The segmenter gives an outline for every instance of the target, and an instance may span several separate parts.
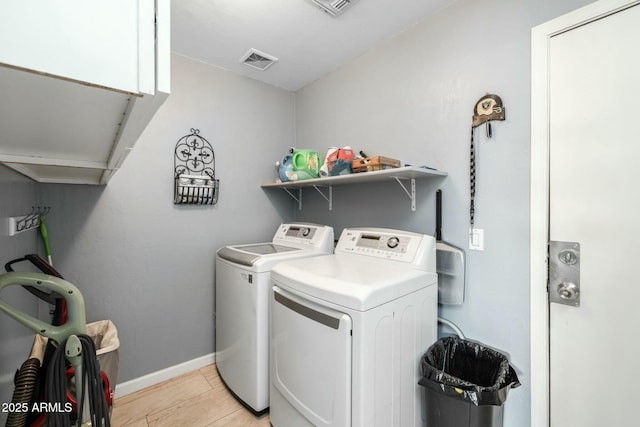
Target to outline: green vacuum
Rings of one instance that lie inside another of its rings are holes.
[[[26,396],[24,390],[30,389],[30,379],[34,377],[35,361],[27,360],[23,377],[18,373],[16,380],[16,393],[21,401],[12,403],[15,408],[24,409],[41,408],[46,415],[46,423],[47,427],[88,426],[110,426],[109,410],[93,340],[86,335],[86,322],[84,298],[78,288],[64,279],[41,273],[21,272],[8,272],[0,276],[0,310],[41,336],[48,338],[54,349],[52,355],[43,367],[46,371],[44,401],[37,396]],[[2,291],[11,286],[19,286],[46,290],[66,300],[67,318],[64,324],[53,326],[23,312],[11,305],[2,298]],[[68,386],[67,373],[69,365],[74,369],[75,387],[78,403],[75,412],[68,402]],[[9,414],[6,426],[25,426],[24,410],[18,410]],[[29,424],[30,427],[45,425],[41,422]]]

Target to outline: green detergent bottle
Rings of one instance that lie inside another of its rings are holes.
[[[293,169],[298,176],[298,179],[305,179],[320,178],[320,169],[322,165],[322,159],[319,152],[308,149],[302,149],[292,148],[292,161]]]

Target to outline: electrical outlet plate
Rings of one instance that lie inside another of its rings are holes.
[[[469,250],[476,250],[480,251],[484,250],[484,230],[475,228],[470,230],[469,235]]]

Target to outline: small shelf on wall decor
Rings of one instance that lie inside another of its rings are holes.
[[[329,204],[329,210],[332,210],[333,204],[333,186],[338,185],[344,185],[359,184],[395,180],[411,200],[411,210],[416,211],[416,179],[420,179],[437,178],[442,179],[446,177],[448,173],[429,168],[413,166],[406,166],[404,167],[343,175],[322,177],[320,178],[296,181],[267,183],[260,186],[265,189],[280,188],[287,192],[298,204],[299,209],[302,210],[302,192],[304,188],[313,188],[321,194]],[[405,185],[406,180],[410,186]]]

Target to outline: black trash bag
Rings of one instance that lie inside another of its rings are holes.
[[[460,339],[456,337],[447,337],[438,340],[428,349],[422,359],[422,377],[418,383],[426,388],[436,389],[441,393],[462,400],[468,401],[477,406],[484,405],[494,405],[501,406],[506,400],[509,390],[521,385],[514,370],[509,363],[505,355],[495,350],[474,342]]]

